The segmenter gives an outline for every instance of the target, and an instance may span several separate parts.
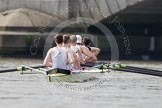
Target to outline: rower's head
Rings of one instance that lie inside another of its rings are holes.
[[[61,34],[56,34],[54,37],[54,42],[57,44],[62,44],[63,42],[63,35]]]
[[[70,35],[69,34],[65,34],[64,36],[63,34],[63,46],[68,47],[70,47]]]
[[[76,44],[77,40],[77,39],[76,35],[71,35],[70,37],[70,41],[72,44]]]
[[[82,39],[81,35],[76,35],[77,40],[76,43],[80,45],[82,45]]]
[[[64,35],[63,36],[63,43],[65,44],[69,44],[70,42],[70,34],[66,34]]]
[[[86,46],[90,46],[91,45],[91,41],[88,37],[84,37],[83,40],[83,44]]]

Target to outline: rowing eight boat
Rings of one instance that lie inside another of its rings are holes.
[[[88,81],[90,79],[94,79],[96,74],[98,73],[102,73],[106,72],[110,69],[113,70],[129,72],[133,73],[137,73],[151,75],[158,76],[162,76],[162,71],[158,70],[148,69],[136,67],[128,66],[124,64],[119,63],[115,64],[105,63],[100,63],[99,65],[95,65],[85,64],[83,65],[85,66],[87,65],[87,67],[93,67],[91,68],[87,68],[84,70],[77,70],[70,72],[72,73],[71,75],[63,74],[58,74],[48,75],[48,80],[51,82],[56,82],[60,81],[65,82],[81,82]],[[38,69],[36,69],[29,67],[24,67],[32,70],[38,71]],[[39,71],[39,72],[47,74],[46,73],[48,72],[40,70]]]
[[[32,67],[26,66],[22,66],[15,69],[0,70],[0,73],[3,73],[15,71],[21,71],[22,69],[22,73],[23,75],[23,71],[30,70],[32,70],[32,72],[27,72],[32,74],[35,73],[41,73],[46,74],[48,81],[52,82],[56,82],[60,81],[65,82],[82,82],[90,80],[95,78],[96,74],[101,73],[108,72],[108,70],[115,70],[125,72],[137,73],[142,74],[157,76],[162,77],[162,71],[158,70],[149,69],[136,67],[132,66],[129,66],[125,64],[118,63],[112,64],[113,63],[108,63],[100,62],[102,63],[97,63],[97,66],[96,63],[88,63],[81,65],[85,67],[84,70],[75,70],[70,73],[72,73],[71,75],[56,73],[58,74],[48,75],[47,75],[48,71],[46,67],[41,65],[37,66],[30,66]],[[41,69],[44,68],[44,70]]]

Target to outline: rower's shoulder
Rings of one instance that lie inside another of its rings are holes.
[[[80,48],[84,51],[88,51],[87,50],[89,51],[89,49],[85,46],[84,45]]]
[[[50,53],[56,48],[54,47],[53,47],[49,49],[48,52]]]
[[[49,49],[50,51],[55,49],[57,47],[53,47]]]
[[[70,48],[67,48],[66,51],[70,53],[71,53],[75,52]]]

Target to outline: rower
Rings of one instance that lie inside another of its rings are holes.
[[[97,56],[95,57],[97,58],[98,53],[99,55],[100,49],[96,47],[91,47],[91,41],[88,37],[84,37],[83,40],[83,45],[87,47],[89,50],[90,51],[94,54],[93,55]]]
[[[69,58],[68,59],[68,64],[69,62],[68,68],[71,70],[79,69],[80,68],[80,64],[78,64],[77,56],[73,50],[71,50],[70,45],[71,44],[70,35],[69,34],[65,34],[64,36],[63,34],[63,46],[68,50],[68,54]]]
[[[59,34],[58,33],[55,37],[54,35],[54,42],[56,43],[56,47],[50,48],[48,51],[43,63],[43,65],[50,67],[52,67],[52,71],[49,71],[48,74],[60,73],[69,74],[70,74],[70,70],[67,68],[69,55],[68,52],[67,48],[66,48],[62,46],[63,40],[63,35]]]
[[[82,37],[80,35],[76,35],[77,39],[77,48],[80,49],[81,53],[82,51],[82,58],[84,62],[93,62],[97,61],[97,57],[96,59],[95,55],[92,55],[94,54],[90,51],[89,50],[88,48],[83,45],[82,44]]]
[[[77,59],[77,63],[80,68],[80,62],[84,61],[82,59],[82,54],[79,48],[76,47],[76,43],[77,39],[75,35],[71,35],[70,38],[71,46],[70,47],[73,52],[75,52],[75,54],[77,58],[75,59]]]

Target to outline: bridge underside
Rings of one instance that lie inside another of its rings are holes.
[[[121,56],[119,57],[125,56],[126,58],[133,57],[135,57],[134,56],[139,58],[146,59],[146,60],[150,58],[155,59],[161,59],[162,50],[162,46],[161,42],[162,38],[162,31],[161,33],[162,27],[162,1],[160,0],[145,0],[141,2],[140,2],[121,11],[111,16],[100,21],[100,23],[104,24],[113,34],[117,40]],[[102,36],[103,34],[99,29],[94,26],[90,26],[88,30],[90,32]],[[129,43],[129,47],[132,51],[132,54],[127,56],[125,51],[128,46]],[[102,46],[107,46],[110,48],[109,44],[108,44]],[[103,36],[101,40],[106,40]],[[126,36],[128,38],[125,40]],[[108,49],[104,49],[107,50],[108,52]],[[112,22],[114,23],[109,23]],[[104,42],[100,43],[101,44]]]

